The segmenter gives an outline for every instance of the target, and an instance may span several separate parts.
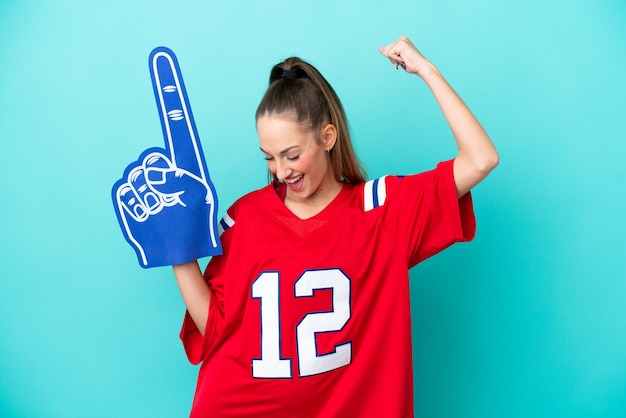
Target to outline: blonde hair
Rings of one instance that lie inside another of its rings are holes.
[[[330,151],[331,166],[336,180],[357,184],[365,181],[366,175],[356,156],[351,142],[346,115],[342,105],[336,93],[327,81],[315,67],[299,58],[291,57],[273,67],[270,74],[269,86],[256,111],[256,120],[266,115],[290,113],[295,113],[297,122],[308,125],[314,130],[319,132],[328,123],[333,124],[337,132],[337,140],[334,147]],[[275,180],[276,176],[270,174]]]

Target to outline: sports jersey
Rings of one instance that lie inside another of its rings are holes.
[[[211,291],[209,315],[203,337],[187,313],[180,335],[189,359],[194,364],[201,363],[191,417],[413,417],[413,382],[408,269],[458,241],[472,240],[475,232],[475,221],[470,193],[457,199],[452,160],[439,164],[435,170],[411,176],[386,176],[356,185],[346,183],[327,207],[311,218],[302,220],[289,211],[275,190],[277,183],[245,195],[229,208],[221,223],[224,254],[211,259],[204,274]]]

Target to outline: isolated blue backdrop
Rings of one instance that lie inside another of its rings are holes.
[[[626,291],[624,198],[626,141],[626,25],[626,4],[620,0],[539,1],[457,0],[419,1],[412,0],[287,2],[281,1],[108,1],[0,1],[0,245],[0,417],[172,417],[188,415],[198,370],[187,363],[177,337],[184,306],[169,268],[142,270],[120,231],[110,200],[110,186],[143,150],[163,143],[147,65],[148,53],[158,44],[172,48],[179,58],[211,175],[220,197],[220,214],[239,196],[266,183],[266,166],[258,149],[253,116],[272,65],[291,54],[310,60],[327,76],[345,103],[358,153],[371,176],[423,171],[456,154],[451,134],[427,88],[416,78],[394,70],[376,49],[405,33],[433,61],[475,112],[501,152],[501,166],[474,191],[478,226],[476,241],[456,246],[412,270],[416,414],[423,417],[626,417]]]

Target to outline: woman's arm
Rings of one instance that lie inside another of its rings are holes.
[[[201,272],[197,261],[193,261],[187,263],[173,266],[173,270],[182,296],[187,309],[197,328],[202,335],[204,335],[205,327],[207,322],[210,302],[210,290],[206,281]]]
[[[473,187],[485,178],[499,163],[499,156],[491,140],[474,115],[440,73],[437,68],[422,55],[406,36],[402,36],[392,44],[380,48],[380,52],[390,60],[397,68],[401,66],[405,71],[420,76],[430,89],[438,103],[452,131],[458,147],[458,155],[454,163],[454,175],[457,191],[459,197],[465,194]]]

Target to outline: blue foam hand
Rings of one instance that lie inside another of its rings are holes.
[[[178,264],[204,257],[221,254],[222,250],[217,231],[217,196],[209,175],[177,59],[172,51],[164,47],[158,47],[151,52],[149,61],[151,77],[165,141],[165,149],[151,148],[143,152],[138,160],[127,167],[122,178],[115,183],[112,190],[113,202],[119,223],[126,239],[136,252],[140,266],[145,268]]]

